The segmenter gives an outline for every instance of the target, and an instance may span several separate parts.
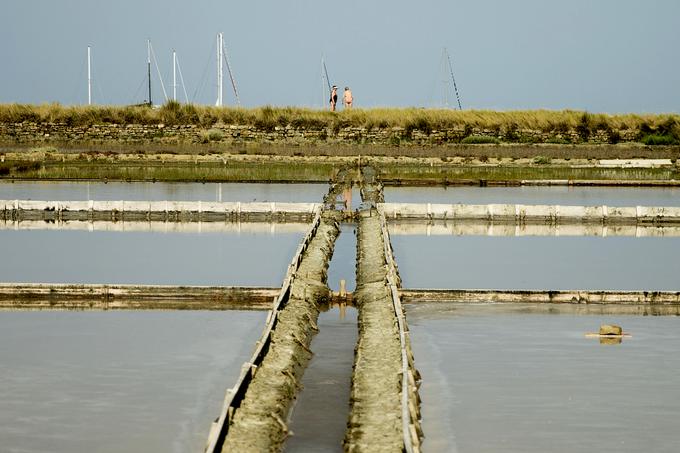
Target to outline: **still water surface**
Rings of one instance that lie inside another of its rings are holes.
[[[346,283],[346,288],[349,292],[353,291],[356,285],[355,266],[356,268],[356,225],[345,223],[340,226],[341,232],[336,241],[333,255],[329,263],[328,274],[328,286],[334,291],[339,291],[339,284],[340,280],[344,279]]]
[[[680,206],[680,188],[646,187],[570,187],[564,186],[542,187],[528,186],[524,187],[386,187],[384,193],[386,202],[462,204],[521,204],[578,205],[593,206],[597,205],[620,206]]]
[[[0,318],[0,450],[9,453],[47,452],[62,453],[93,451],[100,452],[203,452],[211,422],[220,412],[226,389],[235,383],[242,364],[250,355],[265,319],[266,312],[2,312]]]
[[[391,239],[404,288],[475,289],[606,290],[680,290],[680,259],[680,238],[590,237],[584,236],[552,237],[424,236],[404,236],[392,235]]]
[[[305,233],[264,234],[260,233],[170,233],[40,230],[0,230],[3,258],[0,262],[0,278],[1,282],[144,284],[264,286],[278,286],[283,279],[287,267]]]
[[[465,309],[447,312],[436,305],[407,306],[411,338],[417,367],[422,374],[423,382],[420,390],[425,438],[424,452],[592,452],[599,451],[672,453],[680,451],[680,432],[677,428],[677,418],[680,413],[680,388],[677,384],[680,365],[680,317],[666,317],[538,315],[532,314],[514,315],[494,314],[492,307],[486,314],[465,314]],[[621,324],[633,336],[617,345],[600,345],[598,339],[586,339],[583,333],[596,331],[604,322]]]
[[[342,444],[348,420],[352,370],[354,359],[354,349],[358,335],[356,309],[351,307],[335,307],[327,311],[321,313],[318,320],[319,332],[312,341],[311,348],[314,355],[303,377],[302,383],[303,387],[293,411],[290,427],[294,434],[286,441],[285,452],[289,453],[302,452],[308,453],[343,452]]]
[[[320,202],[328,188],[328,184],[275,184],[253,183],[192,183],[136,182],[132,183],[120,182],[36,182],[0,182],[0,199],[10,200],[21,199],[60,201],[97,200],[164,201],[236,201],[249,202],[253,201],[294,202]]]

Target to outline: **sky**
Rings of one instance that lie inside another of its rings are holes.
[[[324,57],[331,83],[352,88],[356,107],[429,107],[455,105],[450,74],[442,66],[442,49],[448,48],[463,109],[572,109],[614,113],[635,112],[648,113],[678,112],[680,108],[680,25],[680,2],[673,0],[351,0],[336,2],[321,0],[182,1],[178,0],[4,0],[0,17],[0,103],[43,103],[82,104],[87,102],[86,46],[92,46],[93,99],[96,104],[131,104],[145,101],[146,40],[150,38],[169,94],[172,90],[172,50],[176,49],[189,100],[198,104],[215,104],[216,97],[215,36],[222,31],[242,104],[247,107],[264,105],[321,107],[327,100],[320,63]],[[162,102],[163,96],[154,66],[152,82],[154,102]],[[225,105],[236,104],[228,77],[225,73]],[[181,101],[185,100],[182,88],[177,88]]]

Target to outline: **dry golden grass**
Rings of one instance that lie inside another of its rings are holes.
[[[392,108],[356,109],[334,113],[323,110],[296,107],[222,108],[170,102],[159,108],[152,108],[145,106],[63,106],[59,104],[28,105],[16,104],[0,104],[0,123],[36,122],[65,123],[70,125],[115,124],[193,124],[208,128],[216,124],[251,125],[266,129],[272,129],[278,126],[302,127],[311,129],[332,128],[336,130],[345,127],[384,128],[399,127],[412,130],[429,131],[456,128],[467,128],[483,129],[505,134],[511,131],[526,129],[548,132],[558,132],[583,128],[590,130],[639,130],[643,134],[679,134],[680,114],[594,114],[572,110],[556,111],[542,110],[520,111],[492,111],[476,110],[462,111],[438,109]]]

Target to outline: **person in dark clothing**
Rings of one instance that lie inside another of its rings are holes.
[[[330,111],[334,112],[335,110],[336,112],[337,97],[338,99],[337,90],[337,86],[334,85],[332,88],[329,101],[330,103]]]

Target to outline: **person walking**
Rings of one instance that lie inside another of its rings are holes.
[[[331,113],[336,111],[337,97],[338,99],[337,90],[337,86],[333,85],[330,96],[330,101],[329,99],[330,105],[330,109]]]
[[[353,99],[352,93],[349,87],[345,87],[343,96],[344,108],[347,109],[352,109]]]

